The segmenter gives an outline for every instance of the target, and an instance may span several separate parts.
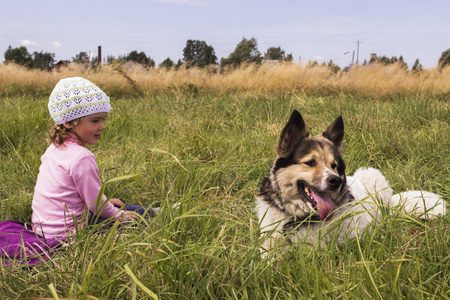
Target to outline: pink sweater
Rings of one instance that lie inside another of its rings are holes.
[[[95,212],[97,198],[102,185],[99,176],[99,171],[96,163],[96,159],[92,152],[80,145],[79,146],[73,138],[65,142],[65,146],[57,147],[52,143],[41,158],[41,164],[32,204],[32,223],[34,232],[47,237],[66,236],[71,232],[75,232],[74,218],[80,226],[83,227],[87,212]],[[123,212],[108,202],[99,216],[105,218],[122,216]],[[108,199],[103,194],[102,200]]]

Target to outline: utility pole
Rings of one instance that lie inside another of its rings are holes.
[[[357,41],[357,56],[356,63],[358,66],[359,60],[359,47],[360,43],[363,43],[358,40]]]

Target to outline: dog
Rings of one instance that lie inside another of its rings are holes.
[[[337,117],[321,135],[311,136],[300,113],[295,109],[282,131],[276,147],[276,158],[269,176],[264,179],[256,199],[256,209],[263,241],[262,248],[269,251],[279,245],[286,245],[303,241],[311,245],[323,246],[335,239],[340,243],[360,235],[374,219],[380,215],[380,207],[391,207],[410,215],[424,218],[430,218],[446,212],[445,203],[440,196],[430,192],[420,191],[410,191],[394,195],[388,182],[379,170],[371,168],[359,168],[353,176],[346,177],[346,164],[342,157],[344,132],[344,124],[342,116]]]

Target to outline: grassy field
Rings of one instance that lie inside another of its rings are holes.
[[[0,96],[8,96],[25,95],[33,97],[48,97],[57,82],[62,78],[74,76],[82,76],[97,84],[103,89],[107,90],[111,96],[120,97],[125,97],[171,95],[183,96],[187,94],[202,94],[244,93],[261,96],[285,94],[294,94],[313,96],[346,96],[351,95],[378,100],[390,97],[420,95],[428,95],[437,98],[444,99],[450,95],[450,66],[443,69],[436,68],[423,70],[419,73],[409,72],[398,65],[390,65],[386,66],[378,64],[351,68],[348,73],[339,72],[335,73],[328,68],[323,66],[307,67],[292,63],[284,63],[275,65],[265,64],[257,67],[253,65],[243,66],[231,71],[217,72],[207,69],[151,69],[140,71],[135,69],[127,70],[119,65],[106,65],[99,70],[93,69],[66,68],[60,72],[49,72],[37,70],[30,70],[11,64],[0,64]]]
[[[396,192],[411,189],[422,189],[441,194],[448,201],[450,197],[449,154],[450,119],[447,83],[432,83],[437,87],[428,91],[383,89],[383,83],[378,82],[379,90],[359,87],[353,92],[343,89],[309,89],[278,87],[266,92],[253,88],[215,88],[205,79],[204,84],[184,80],[161,83],[161,90],[152,90],[133,76],[129,82],[120,74],[121,83],[109,83],[105,75],[85,73],[86,77],[95,82],[112,98],[113,112],[108,116],[107,127],[99,144],[90,148],[97,157],[103,183],[123,175],[141,174],[131,179],[109,182],[105,192],[129,203],[163,207],[163,211],[156,219],[141,222],[138,226],[111,231],[103,235],[82,231],[67,245],[55,252],[47,262],[36,267],[12,269],[0,267],[0,299],[43,297],[82,299],[201,299],[426,299],[450,299],[450,219],[448,215],[427,222],[401,217],[382,216],[369,233],[346,244],[322,249],[301,245],[280,251],[280,259],[261,259],[259,249],[261,243],[254,208],[254,199],[262,179],[267,175],[274,160],[274,146],[282,128],[294,107],[300,111],[314,134],[320,133],[338,115],[343,114],[346,130],[344,149],[349,175],[362,166],[377,167],[384,173]],[[33,191],[42,155],[46,148],[45,139],[52,122],[47,111],[47,97],[60,75],[26,74],[1,87],[0,134],[0,220],[30,221]],[[42,86],[33,86],[26,76],[43,78]],[[178,210],[170,208],[176,201],[181,203]],[[4,65],[0,76],[6,78]]]

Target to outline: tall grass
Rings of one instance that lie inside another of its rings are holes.
[[[390,65],[386,66],[379,64],[358,67],[354,66],[347,72],[334,73],[325,66],[305,67],[292,63],[283,63],[276,65],[262,64],[262,66],[248,65],[222,73],[214,72],[210,69],[170,69],[128,70],[118,65],[107,65],[99,70],[79,68],[67,68],[59,72],[51,72],[30,70],[11,64],[0,64],[0,95],[21,95],[44,96],[49,94],[59,79],[72,76],[82,76],[109,90],[112,96],[160,95],[171,94],[181,95],[186,93],[197,94],[202,92],[209,93],[222,93],[245,92],[258,95],[288,93],[302,93],[306,95],[351,95],[381,98],[388,96],[409,95],[428,95],[438,97],[447,97],[450,92],[450,67],[425,70],[419,73],[409,72],[398,65]]]
[[[396,192],[411,189],[423,189],[438,193],[448,201],[450,194],[448,139],[449,133],[449,102],[432,92],[390,96],[381,101],[369,94],[361,98],[353,94],[319,95],[309,96],[302,92],[274,90],[267,93],[248,89],[231,89],[239,80],[229,83],[229,92],[206,92],[194,76],[188,81],[201,88],[197,93],[194,87],[165,83],[165,89],[172,85],[170,93],[144,93],[135,97],[112,98],[113,110],[99,144],[89,149],[97,156],[102,182],[124,175],[144,173],[133,179],[112,182],[106,186],[107,195],[114,195],[129,203],[163,207],[160,217],[120,229],[114,227],[103,235],[82,231],[43,264],[32,268],[0,268],[0,298],[13,299],[28,297],[56,297],[74,299],[152,299],[156,296],[162,299],[359,299],[447,299],[450,291],[450,236],[449,215],[427,222],[384,214],[371,230],[359,239],[321,249],[300,245],[284,249],[273,259],[262,259],[259,254],[261,243],[254,208],[254,199],[263,177],[267,175],[274,159],[274,145],[293,108],[300,109],[313,134],[320,133],[341,113],[346,124],[345,157],[350,175],[360,166],[377,167],[384,173]],[[52,123],[46,108],[49,95],[32,96],[26,91],[1,98],[0,123],[0,220],[30,221],[33,190],[40,163],[39,159],[46,148],[44,140]],[[96,73],[82,74],[96,82],[107,94],[130,85],[122,74]],[[129,75],[142,91],[154,72],[142,76]],[[62,74],[46,74],[41,80],[50,87]],[[243,69],[240,81],[251,80],[242,74],[259,74],[260,70]],[[160,75],[178,76],[182,74],[169,71]],[[171,207],[176,201],[181,203],[179,210]],[[18,85],[25,86],[25,81],[17,81]]]

